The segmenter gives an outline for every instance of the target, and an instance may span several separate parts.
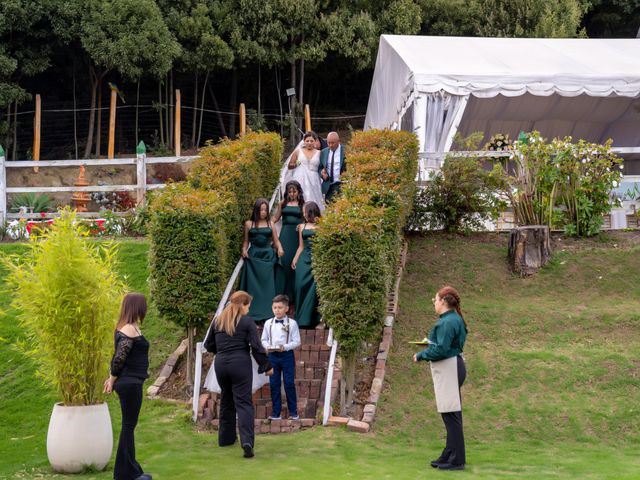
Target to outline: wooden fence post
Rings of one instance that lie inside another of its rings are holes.
[[[110,106],[109,128],[108,141],[108,148],[107,159],[114,159],[115,126],[116,122],[116,110],[117,94],[116,90],[112,87],[111,89]]]
[[[240,136],[244,136],[246,133],[246,112],[245,105],[244,103],[240,103],[240,107],[239,111],[240,115]]]
[[[137,177],[136,202],[138,207],[145,207],[146,179],[146,147],[143,141],[140,141],[136,150],[136,169]]]
[[[178,157],[181,155],[181,93],[179,89],[175,89],[175,113],[174,132],[175,152],[175,156]]]
[[[32,154],[34,161],[40,161],[40,151],[41,129],[41,98],[40,94],[36,94],[35,99],[34,131],[33,150]],[[34,172],[38,173],[39,169],[36,165],[34,168]]]
[[[6,179],[5,158],[5,154],[4,150],[0,144],[0,227],[3,226],[6,220],[7,209],[6,202]]]
[[[310,109],[309,104],[305,104],[304,110],[305,124],[305,132],[311,131],[311,126]]]

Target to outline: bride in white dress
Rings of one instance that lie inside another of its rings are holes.
[[[320,150],[316,149],[316,143],[318,136],[313,132],[307,132],[303,138],[303,142],[291,155],[288,166],[290,173],[289,179],[298,181],[301,185],[305,201],[315,201],[322,211],[325,207],[321,186],[322,180],[319,173],[320,159]]]

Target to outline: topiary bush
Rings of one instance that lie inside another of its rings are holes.
[[[325,321],[332,328],[339,342],[345,370],[343,390],[347,392],[347,403],[350,402],[354,384],[355,358],[363,344],[379,333],[383,318],[387,294],[392,285],[402,242],[402,233],[411,210],[417,168],[418,148],[417,137],[406,132],[372,130],[365,132],[357,132],[347,150],[347,171],[343,178],[342,196],[327,208],[314,237],[312,262],[320,299],[320,310]]]
[[[36,240],[30,239],[28,253],[23,256],[2,256],[0,262],[10,270],[5,283],[13,293],[12,307],[17,310],[20,323],[26,333],[26,341],[18,346],[37,361],[39,376],[56,389],[65,406],[97,404],[101,402],[103,381],[107,376],[113,345],[113,335],[125,287],[115,274],[116,245],[112,243],[98,243],[88,238],[87,228],[80,222],[76,222],[76,213],[67,210]]]

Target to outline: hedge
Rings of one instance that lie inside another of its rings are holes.
[[[347,151],[347,166],[341,198],[328,207],[320,223],[313,245],[313,266],[320,299],[320,310],[327,324],[333,328],[343,353],[347,357],[357,352],[361,345],[377,334],[384,316],[386,297],[395,274],[405,224],[412,208],[417,167],[418,145],[416,136],[407,132],[371,130],[355,133]]]
[[[194,163],[185,182],[169,185],[156,196],[151,204],[151,256],[150,265],[152,292],[161,315],[183,326],[202,326],[207,322],[207,314],[213,311],[222,294],[239,254],[242,235],[242,221],[249,217],[256,198],[270,197],[278,182],[283,145],[281,138],[273,133],[252,132],[235,140],[226,139],[216,145],[209,145],[202,149],[199,157]]]
[[[186,328],[206,326],[207,317],[221,297],[235,258],[229,258],[230,220],[237,219],[237,208],[234,197],[228,192],[218,192],[195,189],[186,183],[168,184],[160,195],[155,196],[151,205],[150,285],[152,298],[162,316]]]

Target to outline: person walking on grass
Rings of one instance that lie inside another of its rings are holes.
[[[434,305],[434,309],[439,318],[428,337],[429,341],[427,348],[413,356],[413,362],[430,361],[437,407],[437,411],[441,414],[447,432],[446,445],[441,454],[436,460],[431,461],[431,466],[443,470],[461,470],[465,469],[466,457],[462,418],[460,388],[466,379],[466,369],[463,357],[463,348],[466,340],[468,329],[460,308],[460,295],[453,287],[447,286],[440,289],[432,300]]]
[[[149,343],[141,333],[140,327],[146,315],[147,307],[145,296],[139,293],[129,293],[124,297],[121,307],[120,315],[114,336],[115,350],[111,363],[110,376],[104,383],[103,392],[110,394],[114,389],[119,397],[122,415],[122,424],[114,468],[114,480],[151,480],[153,476],[144,473],[135,456],[134,430],[137,424],[143,396],[142,388],[145,380],[148,376],[149,358],[148,360]]]
[[[245,459],[254,457],[254,426],[255,412],[252,400],[252,384],[253,372],[251,358],[251,354],[259,365],[258,373],[265,373],[268,377],[273,373],[273,369],[259,338],[255,322],[248,314],[252,298],[246,291],[237,291],[229,297],[229,302],[219,317],[215,318],[203,346],[215,355],[215,372],[221,391],[218,443],[221,447],[233,445],[237,441],[236,418]]]

